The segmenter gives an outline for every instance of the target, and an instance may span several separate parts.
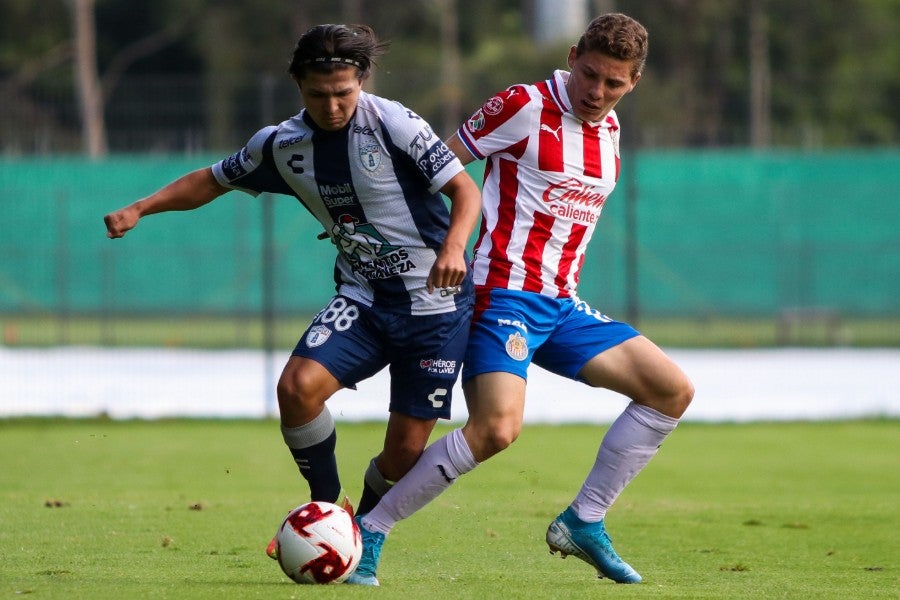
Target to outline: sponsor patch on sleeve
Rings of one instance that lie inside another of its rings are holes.
[[[246,175],[247,171],[244,166],[249,160],[249,152],[245,146],[239,151],[221,161],[222,172],[229,181],[234,181]]]
[[[433,180],[442,169],[456,157],[444,142],[440,140],[426,150],[426,151],[418,160],[418,166],[423,173],[429,180]]]

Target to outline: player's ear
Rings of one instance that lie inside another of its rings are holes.
[[[568,54],[567,62],[569,69],[574,68],[575,59],[577,58],[577,48],[573,45],[570,49],[569,56]]]

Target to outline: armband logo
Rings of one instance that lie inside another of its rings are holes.
[[[245,147],[227,158],[222,160],[221,164],[222,172],[229,181],[233,181],[247,174],[247,172],[243,165],[249,158],[249,153]]]
[[[471,133],[475,133],[483,128],[485,124],[485,119],[484,114],[480,108],[466,123],[466,127]]]

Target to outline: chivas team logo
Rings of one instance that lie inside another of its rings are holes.
[[[518,331],[510,335],[505,345],[505,348],[508,355],[515,360],[522,361],[526,359],[528,355],[528,348],[527,341]]]

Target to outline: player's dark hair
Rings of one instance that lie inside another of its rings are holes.
[[[576,56],[581,56],[584,52],[595,51],[620,60],[630,61],[632,65],[631,73],[632,77],[639,75],[643,70],[648,52],[649,35],[644,26],[634,19],[621,13],[609,13],[595,18],[589,25],[576,46]]]
[[[359,80],[367,78],[370,74],[375,59],[386,51],[388,43],[379,41],[371,27],[364,25],[323,24],[312,27],[300,37],[294,50],[288,72],[298,79],[303,79],[309,69],[321,73],[330,73],[339,68],[356,67]]]

